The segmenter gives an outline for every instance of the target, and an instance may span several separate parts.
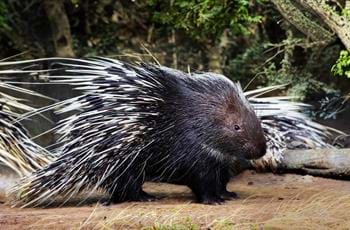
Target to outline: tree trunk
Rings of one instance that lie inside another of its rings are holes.
[[[209,67],[209,71],[217,73],[223,73],[223,69],[222,66],[223,66],[225,62],[224,57],[224,52],[227,47],[228,47],[229,41],[228,32],[224,31],[220,38],[220,40],[214,43],[216,44],[212,45],[208,45],[208,49],[207,56],[209,60],[208,67]]]
[[[217,73],[222,73],[221,60],[221,54],[220,50],[217,45],[215,45],[208,47],[208,49],[207,56],[209,60],[208,67],[209,71]]]
[[[50,0],[46,0],[43,2],[45,11],[48,17],[52,33],[52,37],[54,46],[54,55],[62,57],[71,57],[75,56],[72,46],[72,41],[70,27],[68,19],[66,12],[64,8],[63,0],[56,0],[58,1]]]

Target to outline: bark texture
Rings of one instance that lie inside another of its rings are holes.
[[[54,55],[62,57],[74,57],[74,52],[72,47],[72,43],[71,32],[70,27],[67,15],[65,11],[63,1],[61,0],[56,1],[50,0],[46,0],[43,2],[45,11],[49,20],[51,26],[52,36],[54,47]]]
[[[350,51],[350,20],[349,20],[344,16],[339,15],[338,13],[333,11],[327,4],[327,0],[297,0],[300,4],[304,6],[313,10],[328,26],[334,33],[336,33],[348,51]]]
[[[311,39],[313,41],[318,41],[327,44],[335,39],[335,36],[331,32],[315,21],[307,17],[301,9],[300,9],[294,4],[289,0],[272,0],[273,4],[275,5],[277,9],[286,20],[297,28],[301,32]]]
[[[350,50],[350,21],[347,17],[343,16],[336,12],[327,4],[328,0],[298,0],[294,1],[288,0],[272,0],[272,2],[285,19],[295,26],[296,28],[314,41],[319,41],[326,45],[332,41],[333,41],[335,37],[333,33],[337,35],[344,45],[349,52]],[[307,12],[317,15],[326,26],[329,29],[327,29],[322,25],[311,19],[304,13]],[[329,30],[333,31],[332,34]]]
[[[256,161],[252,162],[252,167],[260,171],[271,171],[279,173],[289,173],[306,174],[316,176],[339,179],[343,179],[350,180],[350,149],[348,148],[346,149],[326,149],[312,150],[314,149],[306,150],[288,150],[284,152],[282,158],[277,160],[271,161],[271,163],[263,162]]]

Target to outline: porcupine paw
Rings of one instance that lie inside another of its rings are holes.
[[[160,199],[154,196],[149,194],[142,190],[139,195],[140,196],[136,197],[134,201],[148,202],[157,200]]]
[[[219,205],[224,203],[225,201],[224,199],[218,196],[214,196],[216,197],[203,197],[199,199],[199,203],[211,205]]]
[[[238,198],[240,197],[236,194],[238,193],[232,192],[225,190],[226,191],[222,191],[220,195],[220,197],[226,200],[240,199]]]
[[[97,202],[102,206],[110,206],[113,202],[110,200],[106,200],[108,201],[104,200],[104,201],[101,200]]]

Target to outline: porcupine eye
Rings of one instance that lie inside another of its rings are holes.
[[[234,130],[239,131],[241,128],[239,125],[234,125]]]

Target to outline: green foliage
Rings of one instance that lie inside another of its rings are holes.
[[[342,9],[341,15],[345,17],[349,20],[350,20],[350,10],[348,9],[344,9],[346,8]]]
[[[8,12],[7,7],[5,3],[6,2],[0,1],[0,29],[9,29],[7,18]]]
[[[266,78],[268,85],[273,85],[288,84],[287,90],[287,94],[299,100],[306,100],[313,95],[321,92],[325,93],[332,92],[335,90],[333,88],[318,80],[313,77],[312,73],[308,72],[305,70],[300,70],[296,67],[292,67],[287,73],[283,68],[277,69],[274,63],[271,63],[268,67],[264,68],[264,75]]]
[[[261,17],[252,14],[249,10],[249,1],[243,0],[207,0],[203,1],[191,0],[177,0],[171,1],[153,0],[149,0],[149,4],[152,6],[157,6],[159,10],[154,13],[153,18],[154,21],[170,28],[181,29],[192,36],[199,38],[202,36],[212,36],[216,37],[224,32],[224,30],[229,29],[236,34],[247,34],[249,25],[260,21]]]
[[[77,7],[79,7],[80,0],[71,0],[70,2]]]
[[[348,78],[350,78],[350,55],[348,51],[344,50],[343,49],[340,53],[340,55],[334,66],[333,66],[331,70],[334,75],[339,76],[345,76]]]
[[[271,43],[266,42],[254,42],[253,44],[244,50],[244,52],[239,54],[235,57],[233,59],[229,60],[224,70],[225,75],[232,79],[232,80],[239,81],[245,86],[250,80],[256,76],[261,72],[262,68],[261,68],[266,60],[268,56],[264,53]]]

